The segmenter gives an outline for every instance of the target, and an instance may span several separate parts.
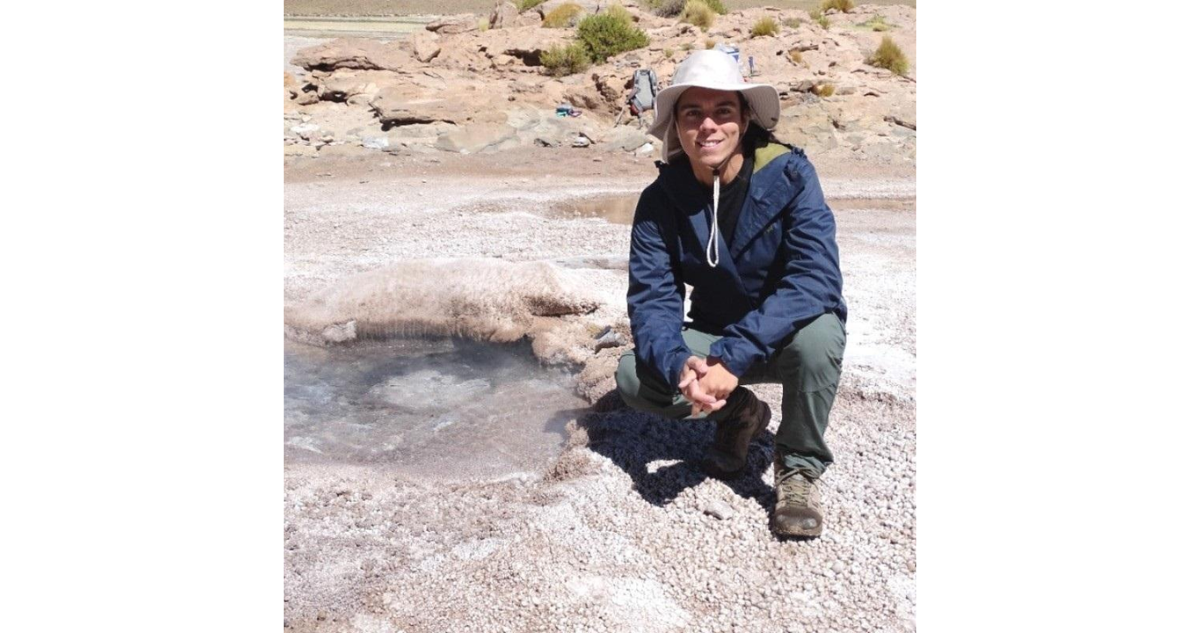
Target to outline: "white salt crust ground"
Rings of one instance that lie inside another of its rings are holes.
[[[822,539],[779,542],[766,528],[771,494],[770,436],[759,439],[751,453],[750,474],[730,483],[705,478],[696,466],[713,432],[709,423],[668,421],[627,410],[610,394],[576,422],[571,443],[547,472],[521,473],[495,481],[416,481],[379,467],[288,465],[285,474],[285,628],[301,631],[905,631],[915,629],[915,217],[911,177],[847,178],[817,163],[838,222],[845,294],[850,307],[849,342],[842,385],[826,437],[837,459],[822,481],[827,521]],[[624,320],[625,270],[578,265],[580,258],[623,259],[628,251],[628,227],[596,219],[555,219],[546,212],[560,199],[638,192],[653,176],[612,178],[576,170],[554,175],[500,176],[404,169],[424,157],[381,157],[350,174],[293,178],[285,187],[285,300],[290,306],[343,277],[413,258],[494,256],[513,261],[555,260],[590,278],[606,302],[589,318],[618,324]],[[768,385],[753,388],[778,412],[781,389]],[[723,521],[704,512],[717,501],[728,505],[733,515]]]

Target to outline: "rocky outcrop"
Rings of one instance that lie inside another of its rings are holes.
[[[330,71],[338,69],[363,70],[382,70],[401,72],[414,68],[415,64],[410,51],[407,47],[395,42],[386,43],[365,39],[338,39],[311,48],[303,49],[293,58],[292,63],[307,70]]]
[[[428,63],[440,54],[441,50],[439,38],[436,34],[428,32],[416,32],[412,34],[412,46],[414,57],[419,61],[423,63]]]
[[[520,14],[518,7],[514,3],[503,0],[499,0],[494,7],[489,18],[489,28],[494,29],[509,28],[517,26],[516,22]]]
[[[375,70],[369,71],[356,71],[344,69],[339,69],[320,76],[316,93],[320,99],[338,102],[346,102],[364,106],[368,105],[371,99],[383,89],[395,86],[401,82],[402,77],[392,72]]]
[[[648,154],[641,126],[630,131],[613,126],[628,114],[626,101],[635,69],[654,68],[663,86],[690,50],[702,50],[711,40],[738,45],[744,71],[749,75],[751,58],[754,62],[752,82],[775,85],[784,104],[777,132],[781,139],[816,150],[844,152],[868,160],[907,161],[915,160],[915,58],[908,78],[864,64],[884,34],[860,26],[878,14],[888,23],[888,34],[910,55],[915,54],[915,11],[909,7],[863,7],[850,14],[832,15],[830,30],[819,28],[803,11],[759,8],[722,15],[708,32],[643,13],[629,2],[627,8],[652,38],[649,47],[620,54],[581,73],[557,78],[546,75],[540,56],[551,46],[567,44],[574,38],[571,29],[544,29],[529,23],[562,2],[553,1],[514,16],[515,4],[506,0],[494,6],[491,29],[480,32],[475,18],[463,15],[435,22],[403,43],[342,39],[300,51],[292,61],[309,72],[285,79],[285,113],[311,114],[324,133],[339,126],[327,126],[321,119],[330,111],[312,112],[317,103],[335,102],[373,115],[376,128],[347,143],[389,151],[418,146],[458,152],[488,151],[517,144],[531,147],[572,145],[581,133],[589,140],[585,151],[603,150]],[[749,38],[751,24],[767,15],[782,23],[789,17],[797,20],[770,38]],[[583,114],[564,122],[553,121],[555,108],[565,102]],[[326,143],[323,136],[312,140],[288,134],[297,143]],[[642,126],[654,120],[652,111],[643,115]]]
[[[370,105],[384,128],[415,123],[430,123],[439,121],[460,124],[479,119],[486,115],[495,117],[499,104],[491,102],[494,96],[487,94],[464,82],[447,81],[432,87],[427,87],[410,84],[383,89],[371,100]]]
[[[479,26],[479,19],[473,14],[466,13],[443,17],[431,22],[425,26],[426,30],[443,35],[450,35],[464,33],[470,31],[478,30]]]

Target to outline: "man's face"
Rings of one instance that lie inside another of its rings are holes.
[[[738,151],[749,120],[749,113],[741,108],[739,96],[736,92],[695,87],[687,90],[681,95],[676,104],[675,120],[682,148],[694,166],[702,165],[711,168],[719,167],[734,153]]]

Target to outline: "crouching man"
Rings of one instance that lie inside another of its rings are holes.
[[[770,529],[782,536],[820,536],[824,525],[815,484],[834,458],[822,439],[839,382],[846,339],[846,316],[833,215],[826,204],[814,169],[802,151],[778,142],[772,133],[780,114],[779,94],[769,85],[745,83],[735,61],[725,53],[709,50],[694,53],[678,67],[671,86],[656,95],[656,118],[650,132],[664,141],[659,177],[641,193],[632,228],[629,273],[628,307],[635,348],[621,357],[616,376],[620,396],[631,407],[676,419],[704,416],[717,422],[715,438],[703,464],[711,476],[734,479],[744,472],[750,442],[768,427],[772,411],[744,385],[767,382],[783,384],[781,420],[776,434],[774,460],[776,502]],[[690,324],[683,324],[685,284],[692,285]]]

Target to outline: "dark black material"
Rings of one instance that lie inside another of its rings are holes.
[[[718,224],[720,232],[727,246],[732,244],[738,220],[741,214],[753,169],[753,154],[744,155],[743,165],[734,180],[727,184],[722,183],[719,196],[718,211]],[[706,194],[711,200],[712,190],[706,187]]]

